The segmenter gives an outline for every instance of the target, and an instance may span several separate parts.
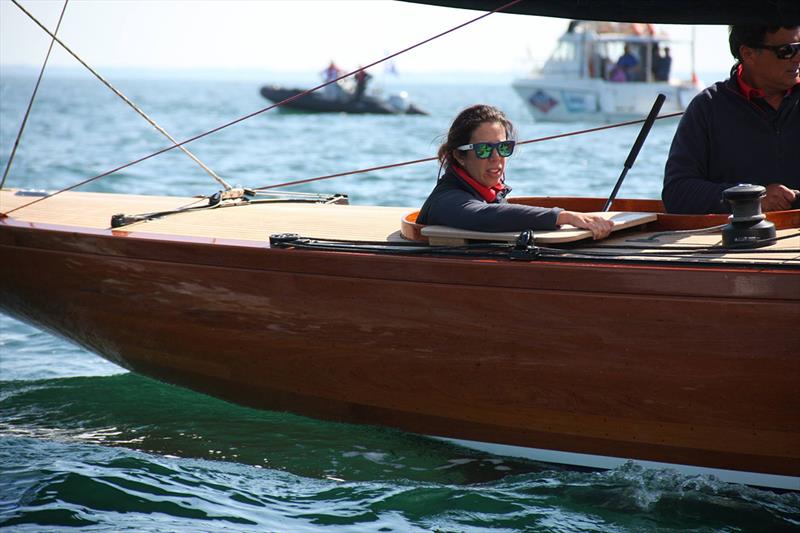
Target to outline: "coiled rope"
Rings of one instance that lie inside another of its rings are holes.
[[[229,122],[173,145],[157,151],[102,173],[19,206],[5,213],[0,212],[0,218],[6,217],[12,213],[57,195],[74,189],[144,161],[161,154],[217,132],[221,130],[270,110],[353,75],[360,70],[364,70],[394,58],[400,55],[493,14],[506,9],[522,1],[523,0],[514,0],[493,10],[411,46],[348,73],[279,102],[238,118]],[[11,1],[24,12],[66,49],[65,45],[42,25],[15,0]],[[88,66],[81,61],[84,66]]]

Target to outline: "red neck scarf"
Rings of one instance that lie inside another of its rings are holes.
[[[457,165],[453,164],[452,167],[457,176],[467,183],[469,185],[477,192],[478,192],[485,201],[491,203],[495,201],[498,193],[502,191],[506,188],[502,181],[490,188],[483,185],[469,176],[469,175],[464,169]]]

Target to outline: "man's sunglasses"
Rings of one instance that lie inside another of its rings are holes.
[[[779,45],[762,45],[754,46],[751,48],[762,49],[766,49],[772,51],[778,59],[792,59],[800,50],[800,42],[794,42],[796,43],[791,43]]]
[[[495,148],[499,156],[504,157],[508,157],[512,155],[514,150],[515,141],[509,140],[493,143],[487,143],[483,142],[464,145],[457,147],[457,149],[463,151],[474,150],[475,154],[478,159],[486,159],[491,157],[492,152]]]

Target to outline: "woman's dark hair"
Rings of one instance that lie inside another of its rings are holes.
[[[730,50],[734,58],[741,62],[739,50],[742,45],[754,48],[758,47],[764,44],[765,38],[767,33],[774,33],[780,30],[782,26],[744,25],[731,25],[729,28],[729,42]],[[795,26],[783,26],[784,29],[791,29]]]
[[[502,111],[495,107],[483,104],[479,104],[464,109],[454,120],[450,128],[445,141],[438,149],[438,159],[443,167],[448,167],[454,163],[453,152],[457,147],[469,143],[473,132],[483,123],[499,123],[503,125],[508,140],[513,140],[515,136],[514,127]]]

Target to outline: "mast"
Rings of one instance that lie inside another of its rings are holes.
[[[696,26],[692,25],[691,30],[691,42],[690,46],[691,54],[691,80],[693,85],[698,85],[699,81],[696,73],[695,54],[695,46],[696,30]]]

